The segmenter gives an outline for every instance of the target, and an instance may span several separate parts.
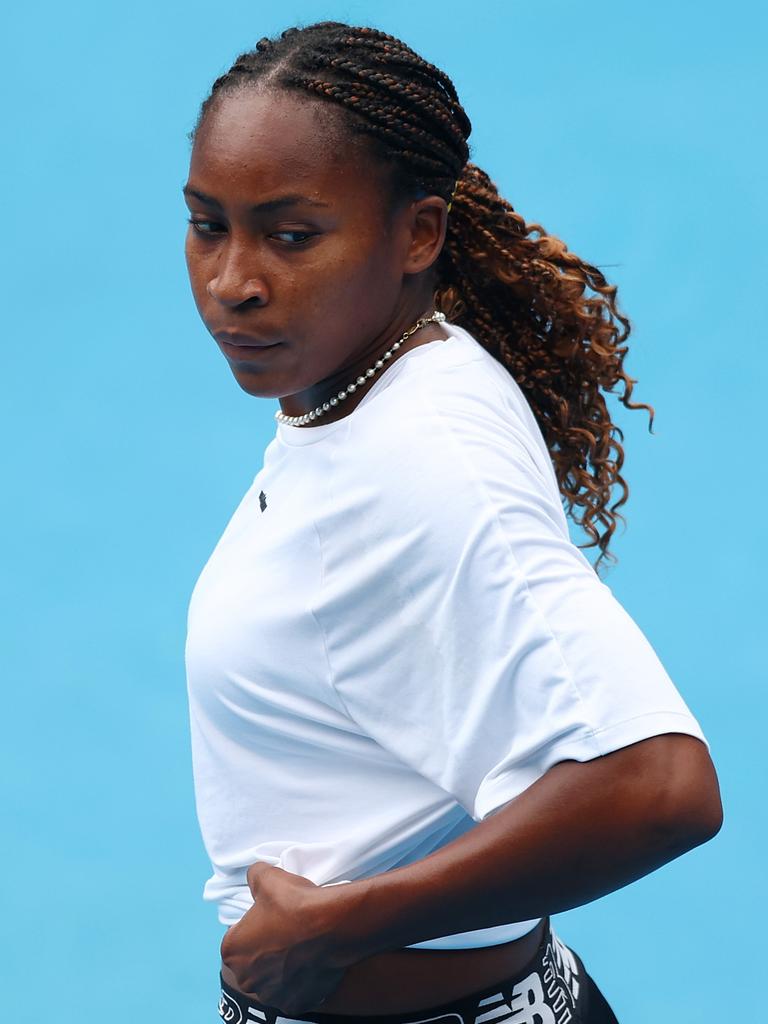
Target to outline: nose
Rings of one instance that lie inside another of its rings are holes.
[[[206,286],[208,294],[223,305],[230,307],[237,306],[249,300],[257,300],[259,305],[265,305],[269,298],[266,283],[261,276],[251,276],[252,268],[245,267],[244,254],[237,251],[237,247],[231,246],[228,250],[221,253],[218,263],[216,276],[209,280]]]

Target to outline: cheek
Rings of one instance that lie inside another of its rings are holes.
[[[350,309],[362,314],[361,304],[365,307],[396,292],[401,285],[401,276],[396,273],[391,254],[378,236],[352,248],[325,252],[314,266],[310,276],[315,286],[315,297],[319,305]]]
[[[204,262],[195,248],[194,241],[188,238],[185,242],[184,252],[188,276],[194,292],[199,289],[204,276]]]
[[[185,246],[185,258],[189,283],[194,300],[201,317],[207,311],[213,301],[208,291],[209,284],[216,277],[217,269],[215,255],[210,252],[201,252],[199,246],[195,246],[194,240]]]

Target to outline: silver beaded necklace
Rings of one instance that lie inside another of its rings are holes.
[[[303,425],[323,415],[332,408],[336,406],[358,387],[367,383],[377,370],[380,370],[405,341],[416,331],[430,322],[441,322],[446,319],[445,314],[437,310],[431,316],[422,318],[406,331],[400,339],[396,342],[367,370],[346,388],[315,409],[300,416],[289,416],[279,410],[275,413],[275,417],[279,422],[291,425]]]

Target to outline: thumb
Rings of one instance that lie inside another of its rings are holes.
[[[247,868],[246,880],[252,895],[255,897],[257,891],[262,884],[265,875],[271,872],[284,870],[265,861],[256,861]]]

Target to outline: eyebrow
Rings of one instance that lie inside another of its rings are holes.
[[[290,194],[259,203],[251,207],[251,212],[270,212],[284,207],[303,204],[318,207],[328,207],[330,204],[299,194]],[[208,205],[221,209],[222,205],[217,199],[187,185],[184,185],[182,191],[185,196],[193,197]]]

